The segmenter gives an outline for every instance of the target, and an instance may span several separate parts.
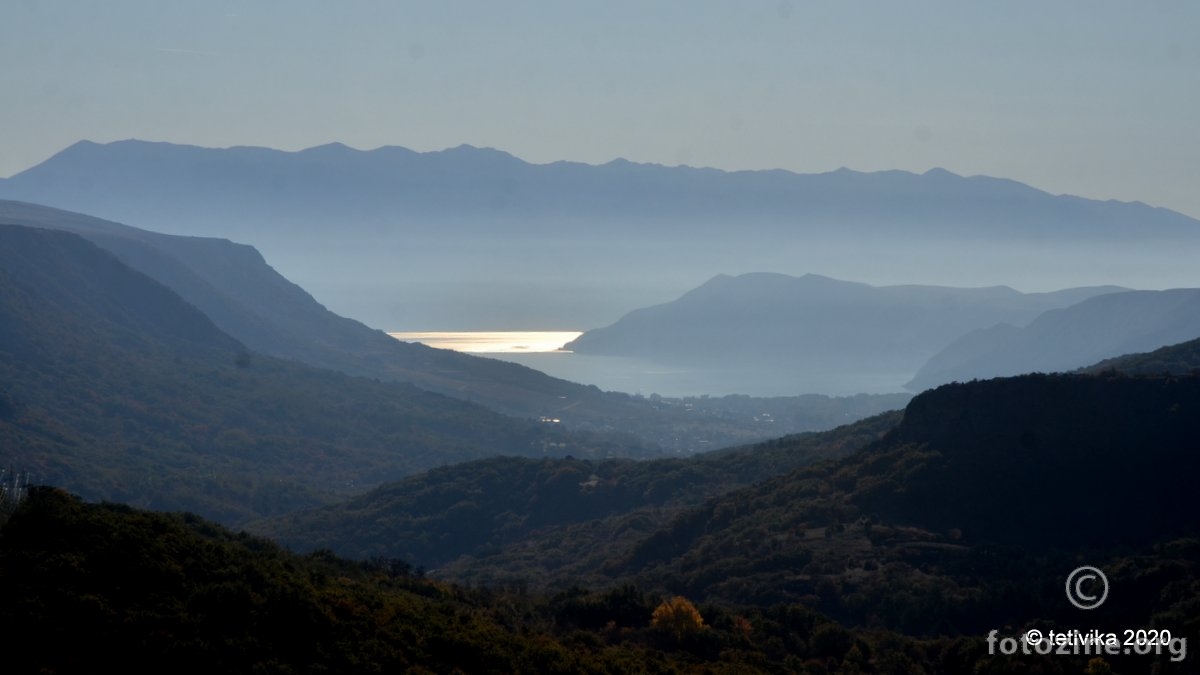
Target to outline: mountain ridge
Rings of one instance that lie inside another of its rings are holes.
[[[970,288],[924,285],[875,286],[811,273],[798,277],[774,273],[750,273],[736,276],[718,275],[668,303],[637,309],[610,325],[583,333],[564,348],[580,353],[649,359],[657,363],[703,368],[716,364],[740,374],[781,372],[802,379],[808,376],[819,380],[827,374],[872,378],[888,376],[898,388],[914,373],[936,353],[967,332],[1004,323],[1022,325],[1047,310],[1070,305],[1084,298],[1125,290],[1114,286],[1083,287],[1038,293],[1022,293],[1006,286]]]
[[[1165,346],[1150,352],[1127,354],[1107,359],[1079,370],[1089,374],[1115,373],[1127,375],[1198,375],[1200,370],[1200,337],[1186,342]]]
[[[1129,291],[1095,296],[1066,307],[1049,310],[1021,327],[1002,324],[964,334],[928,360],[905,387],[912,389],[922,389],[950,382],[1035,372],[1071,371],[1091,366],[1098,361],[1156,349],[1200,336],[1200,289],[1179,288],[1160,291]]]
[[[325,501],[330,495],[452,461],[498,454],[620,454],[647,450],[643,443],[624,435],[575,433],[533,420],[506,417],[484,407],[396,382],[379,382],[251,352],[179,295],[76,233],[0,224],[0,399],[0,451],[11,454],[0,461],[21,465],[47,482],[67,486],[91,499],[115,499],[163,509],[189,509],[231,522]]]
[[[1136,200],[1096,199],[1065,193],[1054,193],[1014,179],[983,174],[962,174],[937,166],[921,171],[902,169],[885,169],[862,171],[843,166],[829,171],[801,172],[783,168],[729,169],[707,166],[673,165],[651,162],[640,162],[621,157],[598,163],[565,159],[537,162],[527,160],[511,152],[490,146],[478,146],[466,143],[437,150],[418,151],[405,146],[388,144],[370,148],[358,148],[336,141],[293,150],[254,145],[208,146],[168,141],[152,141],[132,137],[103,143],[84,138],[53,154],[45,160],[0,180],[16,178],[51,161],[84,152],[112,146],[138,148],[180,148],[191,152],[204,151],[230,151],[268,156],[292,156],[337,154],[344,156],[394,155],[408,157],[459,157],[472,155],[495,158],[528,167],[549,167],[560,166],[598,168],[609,167],[640,167],[657,170],[679,170],[714,175],[731,176],[769,175],[795,177],[854,176],[858,177],[881,176],[904,177],[907,181],[916,178],[949,179],[960,184],[971,183],[1008,186],[1020,193],[1091,203],[1145,208],[1194,220],[1198,220],[1182,212]]]
[[[1200,249],[1200,220],[1158,207],[1053,194],[1007,179],[959,176],[946,171],[829,172],[806,175],[779,169],[731,171],[613,161],[598,165],[575,162],[529,163],[503,151],[465,146],[421,153],[390,145],[367,151],[332,144],[293,152],[247,146],[219,149],[132,140],[103,144],[79,144],[0,182],[0,197],[56,206],[168,233],[221,237],[254,245],[284,273],[339,313],[391,331],[526,329],[605,326],[632,308],[660,302],[696,285],[700,273],[773,269],[791,273],[820,270],[848,278],[879,274],[873,259],[887,260],[890,278],[922,276],[952,286],[992,269],[991,279],[1013,279],[1016,269],[1029,284],[1047,288],[1114,282],[1127,286],[1155,287],[1187,278],[1193,251]],[[654,270],[634,283],[613,269]],[[1098,278],[1097,267],[1112,263],[1124,276]]]

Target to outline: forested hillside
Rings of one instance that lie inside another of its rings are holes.
[[[1112,657],[990,654],[983,634],[918,639],[883,627],[852,629],[800,604],[753,607],[724,605],[646,593],[629,586],[598,592],[579,588],[547,597],[515,588],[470,589],[416,578],[405,565],[383,559],[355,564],[321,551],[305,557],[289,553],[266,541],[228,531],[193,516],[150,513],[119,505],[88,505],[58,490],[39,488],[0,526],[0,578],[6,590],[0,608],[0,628],[9,646],[4,665],[10,672],[94,673],[97,667],[133,672],[226,672],[597,673],[825,673],[978,675],[1102,673],[1112,662],[1120,672],[1138,672],[1150,665],[1164,675],[1189,672],[1187,663],[1165,648],[1162,656]]]
[[[1128,375],[1161,375],[1165,374],[1184,375],[1194,375],[1200,368],[1200,338],[1160,348],[1150,352],[1131,354],[1104,360],[1080,371],[1095,374],[1111,371]]]
[[[32,473],[36,481],[65,487],[90,499],[111,499],[150,508],[191,510],[229,523],[320,504],[420,470],[453,462],[501,454],[588,457],[654,452],[629,436],[566,431],[534,421],[509,418],[477,406],[401,384],[357,378],[256,354],[216,328],[205,316],[170,291],[74,234],[13,226],[0,227],[0,462]]]
[[[899,413],[888,413],[831,431],[802,434],[755,445],[678,458],[643,461],[618,460],[493,458],[436,469],[373,490],[346,502],[318,510],[294,513],[251,524],[251,529],[304,552],[324,547],[354,558],[386,557],[401,559],[414,566],[435,567],[455,561],[454,568],[474,581],[487,581],[486,570],[495,568],[502,559],[513,565],[528,565],[519,572],[534,578],[546,573],[580,580],[596,573],[613,553],[618,533],[622,542],[666,525],[672,516],[709,498],[822,460],[849,456],[891,429],[899,420]],[[532,540],[553,542],[553,549],[534,553],[528,548]],[[473,577],[470,570],[477,564],[482,576]],[[613,538],[596,535],[611,531]]]
[[[1120,577],[1111,582],[1128,590],[1088,616],[1098,621],[1170,619],[1179,627],[1200,628],[1190,610],[1200,599],[1194,559],[1200,522],[1192,477],[1200,467],[1194,440],[1200,437],[1200,379],[1029,376],[942,387],[918,396],[907,409],[902,423],[882,440],[837,463],[806,468],[714,499],[676,518],[670,526],[641,539],[631,554],[608,567],[612,579],[636,579],[645,586],[726,602],[803,602],[850,622],[868,625],[875,621],[912,632],[981,631],[986,625],[1070,617],[1072,608],[1061,601],[1061,580],[1075,566],[1092,563]]]
[[[420,477],[363,498],[351,509],[325,511],[324,533],[346,522],[360,554],[384,550],[405,555],[441,538],[475,531],[438,514],[433,506],[466,497],[489,507],[471,524],[498,522],[474,553],[437,567],[437,578],[562,590],[582,581],[593,588],[617,588],[627,583],[645,591],[727,606],[805,606],[863,630],[880,625],[912,635],[982,635],[994,627],[1071,629],[1080,616],[1063,596],[1063,578],[1082,564],[1105,570],[1114,593],[1102,607],[1087,614],[1096,628],[1118,632],[1127,625],[1153,626],[1191,637],[1200,629],[1200,519],[1193,477],[1200,468],[1194,446],[1200,435],[1200,380],[1194,377],[1032,376],[943,386],[914,398],[899,424],[876,440],[857,435],[861,450],[711,496],[701,503],[682,498],[675,508],[642,508],[541,528],[547,513],[569,522],[598,496],[631,480],[592,463],[525,465],[534,499],[519,488],[510,504],[488,501],[497,491],[485,477],[500,465],[475,465]],[[700,464],[638,464],[650,485],[700,469]],[[753,454],[730,453],[724,470],[753,463]],[[1136,671],[1147,662],[1131,658],[1119,660]],[[372,540],[370,522],[378,522],[380,535]]]

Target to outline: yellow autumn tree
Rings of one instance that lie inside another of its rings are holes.
[[[676,596],[664,601],[653,611],[651,623],[652,627],[670,632],[677,640],[681,640],[687,635],[698,631],[704,628],[703,618],[693,604],[685,598]]]

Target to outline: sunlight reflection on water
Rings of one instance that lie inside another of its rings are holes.
[[[452,349],[520,364],[569,381],[597,386],[603,390],[679,397],[686,396],[740,394],[755,396],[792,396],[808,393],[835,395],[901,392],[911,373],[858,374],[798,372],[783,367],[764,370],[726,369],[715,363],[711,369],[663,364],[639,358],[581,354],[560,350],[561,346],[581,335],[576,331],[528,331],[462,332],[440,331],[436,332],[394,332],[389,334],[400,340],[418,342],[434,347]]]
[[[388,334],[401,341],[418,342],[434,348],[451,349],[462,352],[499,354],[508,353],[539,353],[560,351],[562,346],[581,335],[580,331],[475,331],[465,332],[439,331],[437,332],[393,332]]]

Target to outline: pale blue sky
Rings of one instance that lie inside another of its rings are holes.
[[[1200,2],[1027,1],[755,2],[499,2],[63,0],[2,0],[0,15],[0,177],[18,172],[82,138],[103,142],[131,137],[211,146],[254,145],[296,149],[338,140],[362,149],[395,144],[426,151],[465,143],[501,148],[532,162],[571,159],[599,164],[614,158],[726,168],[782,168],[801,171],[947,168],[958,173],[1004,176],[1054,192],[1142,201],[1200,215]]]

